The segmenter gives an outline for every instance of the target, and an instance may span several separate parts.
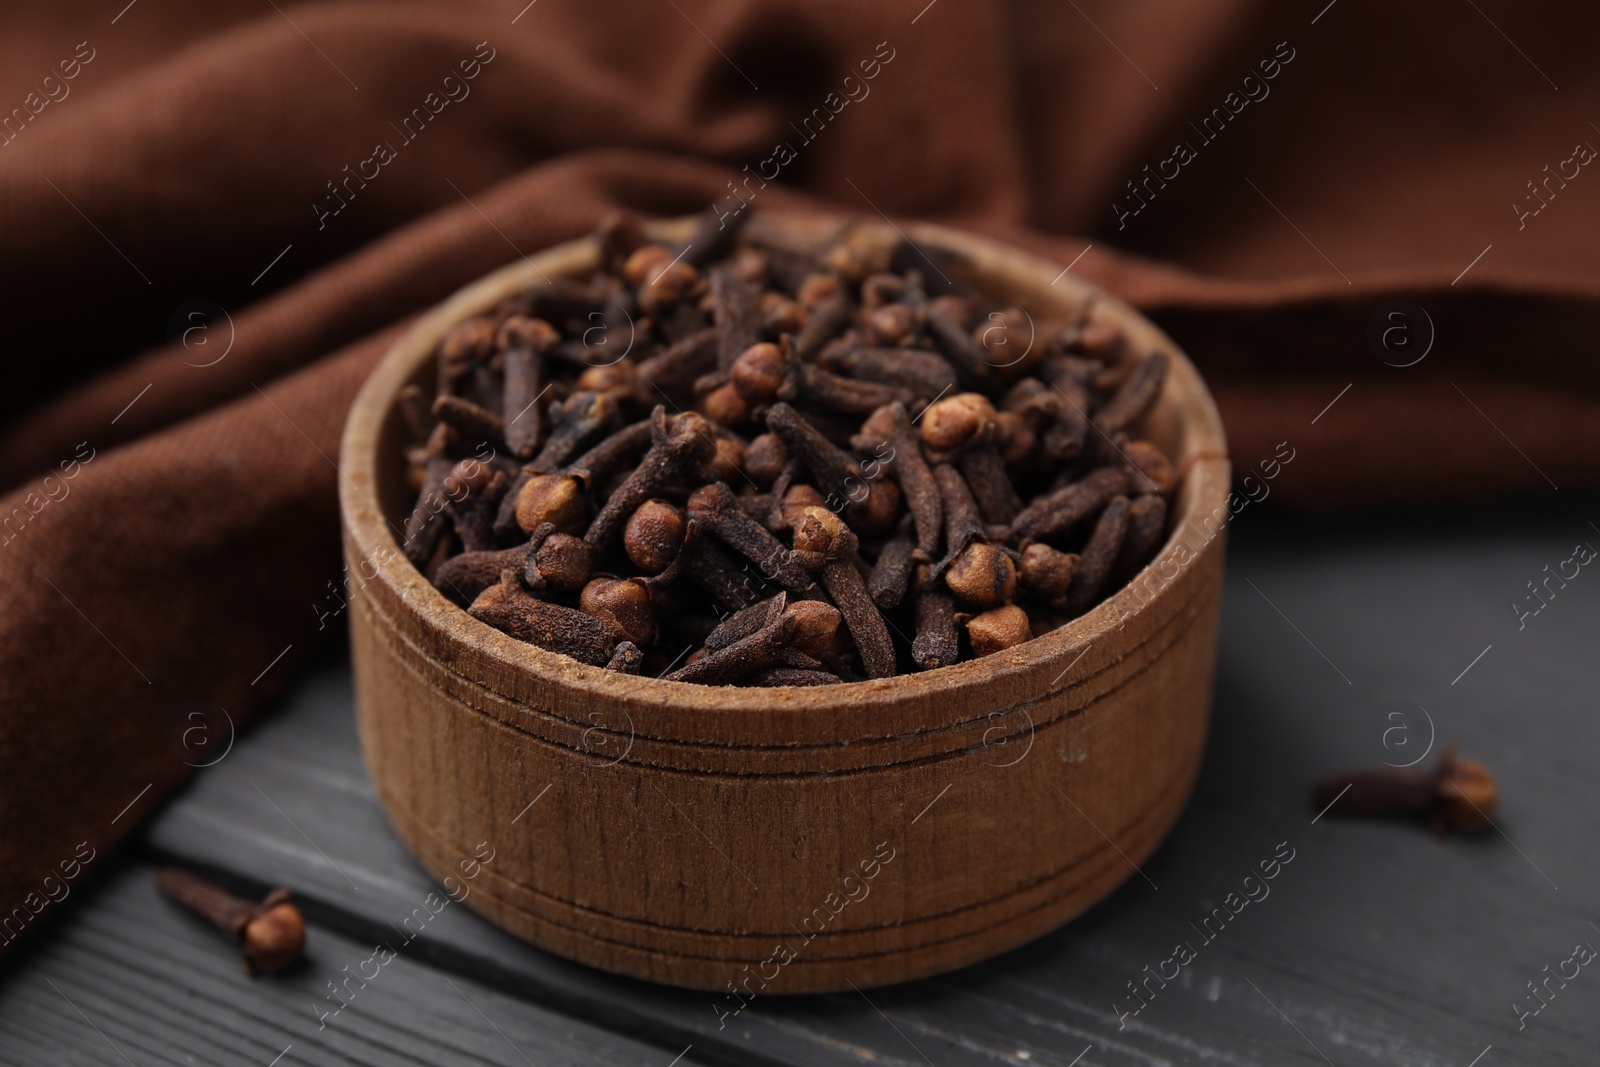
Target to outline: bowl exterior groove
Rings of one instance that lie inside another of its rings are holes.
[[[1051,285],[1059,268],[1003,246],[936,227],[915,227],[911,237],[961,256],[979,287],[1043,313],[1102,315],[1122,323],[1140,352],[1164,351],[1173,362],[1168,387],[1145,428],[1182,471],[1171,540],[1131,584],[1083,618],[1014,650],[927,674],[816,689],[758,691],[687,686],[613,674],[532,648],[479,623],[440,596],[399,554],[393,523],[403,516],[394,397],[407,382],[427,380],[433,347],[449,327],[546,274],[582,272],[597,260],[592,242],[563,245],[483,279],[419,321],[374,374],[353,409],[341,460],[345,550],[352,572],[370,576],[352,598],[351,625],[358,719],[365,758],[394,829],[423,865],[487,919],[548,950],[610,971],[719,993],[720,1013],[757,994],[838,990],[908,980],[982,960],[1047,932],[1091,906],[1136,872],[1177,820],[1198,773],[1209,717],[1224,551],[1229,466],[1216,412],[1196,372],[1171,342],[1127,307],[1077,285]],[[791,245],[825,241],[837,223],[769,216],[757,221]]]

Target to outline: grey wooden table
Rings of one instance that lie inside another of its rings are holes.
[[[0,985],[0,1061],[10,1064],[646,1064],[1154,1065],[1172,1063],[1445,1065],[1594,1062],[1600,1055],[1600,976],[1572,962],[1576,944],[1600,945],[1595,756],[1600,579],[1583,568],[1536,613],[1520,617],[1510,604],[1572,556],[1576,543],[1600,544],[1600,506],[1591,500],[1475,512],[1308,521],[1246,511],[1233,530],[1211,746],[1194,800],[1164,847],[1108,900],[1065,928],[991,962],[905,986],[826,996],[759,999],[721,1030],[710,996],[615,978],[523,945],[457,906],[448,906],[334,1016],[328,985],[357,969],[434,887],[390,834],[358,757],[347,664],[324,663],[184,794],[14,961]],[[1494,767],[1503,793],[1497,828],[1475,838],[1439,840],[1416,825],[1313,819],[1306,792],[1314,777],[1343,767],[1407,762],[1453,738]],[[240,889],[293,886],[312,924],[306,964],[282,976],[247,981],[229,945],[154,895],[149,871],[161,861],[197,866]],[[1149,982],[1141,1010],[1127,984],[1164,969],[1181,941],[1194,953],[1169,982]],[[1262,862],[1293,852],[1266,888],[1244,879]],[[1234,894],[1227,923],[1205,921]]]

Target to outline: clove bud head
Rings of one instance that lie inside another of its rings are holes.
[[[817,273],[806,276],[801,282],[796,293],[796,300],[805,308],[812,308],[838,296],[842,290],[839,280],[833,273]]]
[[[657,629],[651,606],[649,588],[640,578],[623,579],[600,577],[592,580],[584,587],[579,600],[580,610],[601,620],[620,638],[641,646],[654,642]]]
[[[787,448],[775,433],[768,432],[754,437],[745,450],[745,472],[762,488],[770,487],[781,474],[788,459]]]
[[[813,507],[825,507],[826,501],[820,491],[807,483],[798,483],[790,486],[784,493],[780,503],[780,515],[785,525],[796,530],[804,518],[806,509]]]
[[[259,904],[234,895],[188,871],[176,868],[165,868],[155,872],[156,889],[171,901],[211,923],[239,945],[247,975],[253,978],[260,972],[277,972],[287,967],[301,955],[305,942],[305,924],[301,913],[290,901],[290,891],[282,887],[272,890]]]
[[[576,476],[561,474],[540,474],[530,479],[522,489],[516,504],[516,520],[523,531],[530,534],[543,522],[551,522],[559,533],[583,533],[588,523],[588,502],[583,481]]]
[[[804,509],[794,533],[794,547],[800,551],[820,553],[830,558],[835,558],[852,553],[856,548],[857,540],[854,534],[838,515],[824,507],[810,506]]]
[[[768,292],[763,294],[760,302],[764,331],[770,335],[776,336],[785,333],[796,333],[803,327],[806,317],[805,310],[797,301],[791,300],[779,294]]]
[[[640,246],[629,254],[623,265],[622,274],[627,281],[635,285],[641,284],[665,267],[673,258],[672,252],[664,245],[657,243],[648,243]]]
[[[896,402],[878,408],[868,415],[861,425],[860,431],[852,445],[863,451],[869,451],[882,444],[893,442],[899,434],[901,425],[907,421],[904,406]]]
[[[554,347],[561,339],[561,335],[546,321],[526,315],[511,315],[500,328],[495,342],[501,350],[512,348],[529,348],[542,352]]]
[[[970,327],[974,307],[966,300],[953,294],[944,294],[933,299],[929,304],[929,313],[947,319],[963,329]]]
[[[1003,367],[1014,365],[1022,360],[1025,353],[1031,354],[1036,347],[1039,354],[1043,353],[1042,346],[1033,346],[1034,331],[1032,322],[1025,311],[1012,305],[990,316],[993,325],[982,326],[974,330],[974,340],[991,355],[998,364]]]
[[[305,943],[305,924],[300,911],[285,899],[264,907],[263,911],[244,925],[240,938],[247,969],[251,972],[275,973],[284,969],[301,956]]]
[[[718,480],[731,484],[739,481],[745,462],[746,446],[742,440],[730,432],[718,427],[710,436],[710,449],[703,449],[701,462],[708,471],[716,475]]]
[[[1498,812],[1498,789],[1492,773],[1483,763],[1472,759],[1457,757],[1453,751],[1447,751],[1436,779],[1438,813],[1450,827],[1462,831],[1475,831],[1487,827]]]
[[[830,650],[842,618],[840,610],[822,601],[806,600],[792,603],[785,609],[786,621],[789,628],[789,646],[814,657]]]
[[[763,342],[749,347],[736,359],[729,373],[729,379],[743,400],[753,406],[779,399],[791,381],[791,361],[775,343]]]
[[[891,249],[876,241],[868,231],[853,228],[825,251],[822,258],[824,266],[852,282],[860,282],[870,275],[888,270],[890,262]]]
[[[687,448],[694,457],[703,461],[709,460],[714,454],[716,446],[711,425],[704,416],[697,412],[690,411],[680,413],[667,418],[665,425],[666,441],[675,448]]]
[[[1133,473],[1130,482],[1137,491],[1163,494],[1170,494],[1176,484],[1176,475],[1172,464],[1160,448],[1149,441],[1140,439],[1128,442],[1122,449],[1122,455],[1132,467]]]
[[[982,444],[992,439],[996,429],[996,412],[991,402],[980,393],[964,393],[937,401],[929,406],[922,415],[921,430],[924,443],[935,452],[952,452],[972,444]]]
[[[706,417],[723,426],[738,426],[750,421],[752,408],[731,381],[712,390],[699,399],[700,407]]]
[[[571,534],[555,533],[546,537],[526,564],[524,579],[532,589],[548,588],[558,593],[570,593],[579,591],[589,579],[594,557],[590,546],[581,538]]]
[[[663,245],[644,245],[630,256],[624,266],[624,276],[638,287],[638,302],[641,309],[649,315],[676,303],[692,289],[700,279],[699,272],[690,264],[674,257],[672,252]]]
[[[458,461],[443,480],[443,489],[452,500],[464,500],[473,498],[487,486],[494,473],[487,465],[471,457]]]
[[[446,363],[452,366],[460,366],[487,355],[494,350],[497,330],[494,320],[484,317],[475,317],[465,321],[450,331],[441,344],[441,352]]]
[[[624,548],[630,560],[642,570],[651,573],[661,573],[677,558],[685,543],[688,527],[683,511],[669,502],[658,499],[651,499],[642,504],[626,522],[623,537]]]
[[[1032,634],[1029,620],[1025,611],[1014,605],[1006,605],[983,613],[968,620],[965,626],[975,655],[983,657],[1031,640]]]
[[[915,329],[916,323],[913,310],[910,306],[900,303],[890,303],[872,310],[866,314],[866,324],[869,340],[878,345],[889,346],[899,346]]]
[[[1080,557],[1074,553],[1066,553],[1041,543],[1033,543],[1023,550],[1018,579],[1027,591],[1044,600],[1057,600],[1065,596],[1080,563]]]
[[[589,367],[580,374],[573,385],[576,391],[600,394],[613,404],[645,392],[640,381],[636,364],[631,359],[623,358],[614,363]],[[601,418],[607,418],[609,413],[598,413]]]
[[[974,542],[959,554],[951,563],[944,576],[945,583],[955,595],[964,601],[980,607],[995,607],[1008,601],[1014,596],[1016,584],[1016,566],[1008,555],[993,545],[983,542]]]
[[[1003,461],[1009,466],[1020,465],[1031,456],[1037,442],[1037,436],[1022,414],[1012,411],[999,411],[996,417],[996,441]]]
[[[892,482],[884,478],[869,483],[867,495],[861,500],[852,502],[848,509],[855,528],[870,536],[886,532],[894,527],[900,515],[902,498],[899,488]]]

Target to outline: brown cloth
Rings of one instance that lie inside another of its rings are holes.
[[[589,230],[614,204],[660,214],[697,210],[755,172],[753,208],[806,206],[935,219],[1020,242],[1146,308],[1197,360],[1218,398],[1241,474],[1288,442],[1296,457],[1271,485],[1278,500],[1318,509],[1592,490],[1600,480],[1600,371],[1590,353],[1600,316],[1600,175],[1586,166],[1600,140],[1594,13],[1562,5],[1225,0],[892,0],[886,3],[659,0],[231,5],[185,0],[27,6],[6,12],[0,40],[0,325],[11,374],[0,410],[0,813],[0,943],[41,923],[82,841],[105,851],[153,813],[209,752],[187,735],[195,701],[221,706],[239,727],[339,625],[326,614],[339,580],[335,465],[341,424],[355,390],[407,317],[509,259]]]

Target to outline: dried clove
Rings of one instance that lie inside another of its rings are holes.
[[[1040,540],[1064,533],[1083,520],[1097,513],[1115,497],[1127,492],[1129,479],[1126,469],[1119,467],[1104,467],[1096,470],[1059,490],[1037,498],[1012,519],[1011,528],[1018,537]]]
[[[1143,493],[1170,494],[1176,486],[1177,478],[1171,463],[1158,447],[1146,440],[1131,440],[1121,450],[1121,456],[1130,466],[1130,485],[1136,490]]]
[[[413,439],[424,440],[430,436],[437,422],[432,412],[432,403],[428,398],[426,392],[419,385],[410,384],[403,387],[397,395],[397,404]]]
[[[492,529],[495,515],[512,479],[504,470],[493,470],[473,459],[461,461],[446,479],[447,497],[454,485],[462,485],[465,491],[458,497],[451,497],[445,506],[454,524],[457,536],[465,552],[493,550],[495,541]],[[463,473],[463,465],[469,465],[470,474]]]
[[[934,353],[908,348],[878,348],[859,345],[851,345],[835,353],[823,353],[818,357],[828,370],[838,374],[910,390],[915,398],[930,401],[956,387],[957,381],[956,369],[945,359]]]
[[[537,599],[522,589],[515,570],[508,568],[502,572],[502,582],[484,589],[467,610],[476,618],[514,637],[546,650],[564,654],[583,663],[602,667],[609,661],[617,640],[610,627],[600,620],[584,612]]]
[[[752,439],[745,453],[744,471],[758,487],[767,488],[773,485],[782,474],[789,462],[787,448],[776,434],[767,432]]]
[[[903,599],[909,587],[914,563],[915,544],[908,532],[903,529],[883,546],[868,578],[867,587],[872,600],[882,610],[887,611],[897,606]]]
[[[1102,434],[1109,436],[1128,427],[1147,413],[1159,396],[1168,365],[1167,357],[1161,353],[1154,353],[1139,364],[1111,398],[1095,412],[1092,421]]]
[[[668,419],[664,407],[657,405],[651,416],[651,447],[639,464],[618,489],[612,493],[589,527],[584,539],[594,548],[604,548],[637,507],[661,489],[690,475],[697,460],[715,447],[710,436],[710,427],[702,417],[692,411]]]
[[[651,645],[656,638],[657,626],[651,605],[650,588],[643,579],[634,578],[624,579],[606,576],[593,579],[584,586],[579,601],[580,610],[604,623],[622,640],[638,645]]]
[[[453,556],[442,563],[433,576],[433,585],[463,607],[469,605],[482,591],[500,580],[501,572],[507,568],[520,569],[526,566],[529,560],[544,538],[554,531],[554,525],[547,523],[533,532],[528,542],[502,550],[466,552]]]
[[[708,593],[718,605],[732,611],[739,611],[767,595],[764,589],[766,583],[743,562],[723,549],[710,536],[698,534],[698,524],[691,518],[685,545],[675,565],[680,565],[683,573]]]
[[[795,337],[793,347],[796,358],[809,359],[835,334],[849,324],[853,314],[849,298],[835,277],[824,275],[811,275],[802,285],[797,293],[798,302],[807,309],[807,320]]]
[[[781,402],[773,404],[768,410],[766,417],[769,429],[781,439],[788,450],[811,474],[815,485],[823,492],[842,500],[848,499],[854,484],[865,484],[861,466],[851,455],[832,443],[790,405]]]
[[[524,485],[515,502],[515,520],[522,530],[529,533],[546,523],[552,524],[559,532],[572,533],[584,530],[588,523],[589,504],[584,479],[574,474],[541,474],[532,476]]]
[[[1125,496],[1116,496],[1107,506],[1101,514],[1090,537],[1081,554],[1079,566],[1068,589],[1066,607],[1073,615],[1082,614],[1098,599],[1120,556],[1129,525],[1129,503]]]
[[[657,314],[667,310],[692,290],[700,280],[699,272],[694,266],[662,244],[645,244],[627,257],[623,267],[623,277],[637,287],[637,297],[640,309],[648,314]]]
[[[714,651],[728,646],[751,635],[767,622],[772,604],[780,598],[787,598],[786,592],[779,592],[772,597],[752,604],[733,613],[723,620],[705,637],[703,644],[706,651]]]
[[[1432,772],[1393,768],[1347,772],[1326,777],[1314,786],[1312,798],[1313,808],[1326,814],[1349,816],[1404,816],[1426,818],[1441,837],[1447,829],[1471,832],[1491,826],[1498,807],[1498,791],[1493,775],[1483,763],[1459,756],[1460,744],[1451,742],[1442,749],[1439,768]]]
[[[575,535],[552,531],[547,537],[539,538],[535,532],[529,543],[537,541],[534,550],[524,564],[523,579],[529,588],[538,591],[547,589],[555,593],[568,594],[578,592],[588,582],[594,561],[593,553],[587,543]]]
[[[658,499],[651,499],[640,505],[626,523],[623,536],[624,549],[630,560],[643,571],[658,575],[676,560],[683,548],[688,535],[688,526],[683,511],[669,502]]]
[[[823,633],[830,637],[839,624],[840,612],[831,606],[815,601],[802,601],[790,605],[780,596],[770,602],[763,625],[750,635],[702,656],[670,675],[669,679],[703,684],[725,684],[774,665],[786,650],[801,644],[815,644]]]
[[[521,470],[504,497],[493,527],[496,537],[506,538],[519,528],[517,513],[523,491],[531,480],[542,475],[568,475],[580,478],[589,484],[609,478],[611,473],[634,454],[643,450],[649,444],[650,426],[648,420],[624,428],[604,439],[559,472],[542,470],[534,465],[544,459],[542,455]],[[588,511],[586,506],[571,513],[576,523],[587,522]],[[530,501],[530,510],[538,506]]]
[[[885,622],[868,594],[858,566],[856,536],[837,515],[823,508],[809,506],[795,531],[795,546],[802,551],[820,553],[826,560],[821,572],[823,584],[839,610],[861,656],[862,663],[869,677],[882,678],[896,674],[896,658]]]
[[[428,457],[425,461],[423,479],[414,508],[405,522],[403,552],[414,565],[421,566],[434,555],[449,525],[445,509],[447,502],[443,483],[455,464],[444,453],[448,427],[438,425],[430,436],[427,447]]]
[[[944,506],[946,555],[935,567],[935,576],[942,576],[949,589],[964,601],[983,607],[993,607],[1008,601],[1015,593],[1015,564],[1009,552],[990,543],[965,479],[951,466],[942,463],[932,471]]]
[[[983,657],[1006,649],[1031,639],[1032,634],[1027,613],[1016,605],[1006,605],[985,612],[968,619],[965,625],[970,643],[976,656]]]
[[[549,323],[528,316],[512,315],[498,328],[497,341],[503,357],[503,421],[505,442],[510,452],[525,459],[532,456],[542,434],[542,417],[537,403],[542,393],[540,384],[543,354],[559,342],[561,336]]]
[[[1165,532],[1167,512],[1166,501],[1160,496],[1152,494],[1140,494],[1130,502],[1128,510],[1128,524],[1118,565],[1122,571],[1131,572],[1140,566],[1154,554]]]
[[[998,433],[997,413],[990,401],[980,394],[966,393],[935,402],[922,415],[922,436],[924,443],[936,453],[952,453],[985,520],[991,523],[1009,523],[1022,506],[995,443]]]
[[[916,607],[915,636],[912,642],[912,659],[921,670],[930,670],[955,663],[960,658],[953,598],[929,578],[930,566],[924,565],[919,570],[914,597]]]
[[[962,380],[971,383],[983,382],[991,377],[991,367],[988,354],[967,332],[966,301],[954,296],[939,296],[928,304],[926,319],[928,331],[955,367]]]
[[[638,364],[638,375],[642,386],[665,397],[686,396],[695,380],[717,367],[721,333],[717,328],[708,328],[693,333],[673,343],[659,354],[643,360]]]
[[[718,336],[718,367],[727,372],[743,352],[758,341],[761,327],[760,290],[757,286],[739,278],[730,266],[711,270],[710,276],[713,316]]]
[[[740,508],[730,489],[722,482],[714,482],[696,490],[688,499],[689,514],[705,529],[760,568],[762,576],[793,592],[803,592],[815,583],[811,572],[821,566],[820,558],[808,560],[787,548],[769,531]]]
[[[630,675],[637,675],[641,673],[644,660],[644,655],[640,648],[629,641],[625,640],[618,643],[611,659],[606,665],[607,670]]]
[[[843,683],[844,679],[826,670],[789,667],[771,667],[757,672],[747,678],[745,683],[758,687],[798,686],[803,687],[835,685]]]
[[[931,560],[938,549],[943,521],[943,508],[939,489],[923,454],[920,436],[912,425],[905,406],[896,402],[876,411],[863,423],[862,431],[853,443],[861,450],[889,448],[888,468],[898,480],[917,532],[917,547],[924,560]]]
[[[1050,603],[1059,601],[1066,596],[1072,580],[1080,565],[1080,557],[1076,554],[1063,552],[1042,543],[1032,543],[1023,549],[1018,569],[1018,579],[1023,588],[1038,599]]]
[[[446,395],[436,399],[432,411],[439,420],[457,432],[465,440],[503,446],[505,427],[503,420],[499,416],[477,404],[459,397]]]
[[[614,399],[600,392],[584,390],[576,392],[550,410],[551,433],[529,466],[533,472],[547,472],[559,470],[594,436],[614,426],[620,416],[619,406]]]
[[[155,873],[156,888],[168,899],[212,923],[240,945],[246,974],[253,978],[262,972],[273,973],[283,970],[302,956],[305,942],[305,922],[286,888],[275,888],[259,903],[235,896],[187,871],[176,868],[162,868]]]
[[[888,403],[913,399],[909,391],[894,385],[844,377],[810,364],[798,362],[778,345],[764,342],[753,346],[740,355],[729,372],[729,381],[744,402],[754,408],[777,400],[792,401],[799,400],[844,414],[865,415]]]
[[[471,375],[473,368],[493,350],[498,329],[494,320],[486,317],[476,317],[464,321],[449,332],[440,345],[436,361],[437,391],[439,395],[458,395],[462,384]]]

